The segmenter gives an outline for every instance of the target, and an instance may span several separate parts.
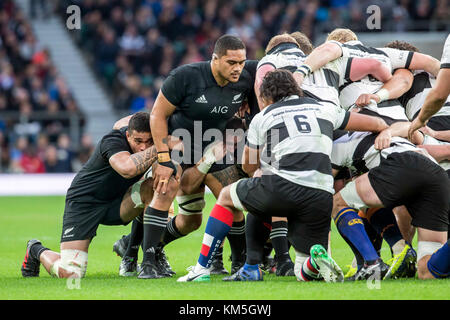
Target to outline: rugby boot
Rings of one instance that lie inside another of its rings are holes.
[[[263,281],[263,273],[260,267],[258,265],[258,269],[254,270],[250,270],[245,268],[245,266],[242,266],[237,272],[230,276],[222,279],[224,281]]]
[[[123,256],[119,269],[119,276],[128,277],[132,277],[137,276],[138,272],[137,271],[137,259],[134,257]]]
[[[210,273],[209,269],[196,265],[197,266],[192,266],[187,268],[188,272],[188,274],[177,279],[177,282],[209,282],[210,280]]]
[[[295,276],[294,271],[294,264],[289,258],[288,260],[281,262],[277,262],[276,265],[276,276]]]
[[[411,277],[411,275],[415,276],[417,256],[413,248],[407,243],[402,251],[402,252],[394,256],[390,265],[389,269],[385,275],[383,279],[395,279],[405,277]]]
[[[39,276],[40,268],[40,262],[37,258],[37,257],[32,256],[31,252],[30,251],[31,247],[35,244],[41,244],[40,240],[35,239],[31,239],[27,243],[26,253],[21,267],[21,272],[23,277],[37,277]]]
[[[146,261],[141,263],[140,267],[140,271],[138,275],[138,279],[156,279],[164,277],[160,274],[157,264]]]
[[[213,259],[209,271],[210,269],[210,274],[215,275],[229,274],[228,273],[228,272],[224,266],[223,261],[223,255],[221,254],[216,254]]]
[[[263,257],[263,262],[264,263],[260,264],[260,268],[261,268],[263,272],[271,273],[275,273],[276,271],[276,264],[274,258],[270,255]]]
[[[369,265],[366,261],[363,266],[357,272],[354,276],[355,281],[363,280],[374,279],[382,280],[388,271],[389,270],[389,266],[385,263],[383,262],[381,258],[379,258],[373,263]]]
[[[172,269],[169,263],[163,247],[157,247],[155,254],[156,263],[158,267],[160,274],[166,277],[170,277],[176,274]]]
[[[124,256],[128,246],[128,236],[124,235],[121,239],[119,239],[114,243],[113,248],[113,252],[115,252],[119,257],[123,258],[123,256]]]
[[[326,282],[344,282],[344,276],[343,272],[337,264],[328,254],[326,249],[318,244],[311,247],[310,252],[311,259],[314,267],[318,270],[320,274]]]

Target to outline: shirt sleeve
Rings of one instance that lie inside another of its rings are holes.
[[[102,157],[107,161],[115,154],[123,151],[130,152],[129,146],[121,130],[113,130],[112,132],[102,138],[100,149]]]
[[[350,114],[350,112],[345,110],[342,108],[338,106],[330,107],[330,109],[334,111],[334,115],[333,120],[334,130],[342,130],[346,127],[349,120]]]
[[[184,78],[185,78],[184,74],[183,69],[178,68],[173,70],[165,80],[161,88],[161,91],[168,101],[172,104],[177,107],[181,104],[185,94],[185,83]]]
[[[258,113],[253,119],[251,122],[248,130],[247,139],[246,143],[248,147],[255,149],[257,149],[263,146],[266,142],[264,136],[266,136],[259,131],[261,131],[259,127],[261,116],[262,113]]]
[[[444,45],[440,68],[442,69],[445,68],[450,68],[450,34],[449,34]]]
[[[389,58],[391,62],[392,68],[393,70],[401,68],[408,69],[409,69],[410,64],[413,57],[414,53],[413,51],[400,50],[393,48],[377,48],[380,50],[386,53]]]

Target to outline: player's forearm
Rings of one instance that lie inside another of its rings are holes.
[[[395,99],[401,96],[410,89],[414,79],[412,73],[408,70],[404,69],[400,69],[395,71],[391,79],[386,82],[383,86],[377,93],[382,89],[385,89],[387,92],[387,96],[383,96],[381,100]]]
[[[446,160],[450,160],[450,145],[419,145],[419,147],[424,149],[438,162],[440,162]]]
[[[329,62],[334,60],[338,58],[342,55],[342,49],[335,43],[330,42],[326,42],[313,50],[308,56],[304,62],[307,65],[311,68],[311,72],[315,71],[322,67]]]
[[[423,70],[428,72],[436,76],[438,75],[440,67],[440,61],[433,57],[428,55],[416,52],[415,52],[411,60],[409,67],[410,70]]]
[[[165,116],[160,114],[154,114],[152,113],[150,117],[150,126],[152,131],[152,135],[153,139],[157,152],[169,151],[169,146],[168,127],[167,120]]]
[[[128,165],[130,168],[128,178],[133,178],[146,172],[157,159],[157,153],[156,148],[157,147],[153,146],[143,151],[136,153],[132,154],[129,158]]]
[[[450,130],[445,130],[443,131],[434,131],[434,138],[442,141],[446,141],[450,142]]]
[[[422,122],[426,122],[428,120],[435,114],[440,110],[445,101],[447,97],[444,97],[437,92],[435,87],[429,92],[429,93],[426,98],[424,104],[419,113],[418,117]]]
[[[350,117],[348,122],[344,130],[353,131],[367,131],[377,133],[383,131],[389,127],[384,120],[378,117],[361,114],[354,112],[350,112]]]

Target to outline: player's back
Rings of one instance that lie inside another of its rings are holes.
[[[325,103],[306,97],[292,96],[267,107],[254,117],[249,132],[249,141],[259,140],[253,136],[263,137],[266,144],[261,157],[261,169],[265,172],[278,175],[287,180],[300,185],[333,192],[333,179],[331,175],[331,167],[330,158],[332,143],[333,130],[345,124],[348,114],[343,110],[334,106],[333,104]]]
[[[436,78],[432,75],[427,72],[423,71],[415,71],[414,74],[414,78],[413,83],[411,87],[400,99],[401,102],[405,109],[406,114],[409,120],[411,121],[417,116],[425,101],[426,97],[429,93],[436,83]],[[449,96],[443,106],[433,117],[444,116],[450,116],[450,96]],[[450,130],[450,126],[446,128],[436,129],[437,130]]]
[[[114,130],[107,134],[102,139],[97,145],[92,155],[75,177],[72,182],[67,194],[67,199],[78,202],[103,203],[108,202],[123,196],[130,186],[140,179],[140,175],[134,178],[126,179],[114,170],[109,163],[109,158],[116,153],[125,151],[131,153],[133,153],[127,141],[125,134],[127,127],[118,130]]]

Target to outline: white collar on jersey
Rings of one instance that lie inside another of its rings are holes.
[[[352,45],[359,45],[357,44],[362,45],[364,44],[360,41],[358,40],[352,40],[347,42],[343,43],[345,44]]]

